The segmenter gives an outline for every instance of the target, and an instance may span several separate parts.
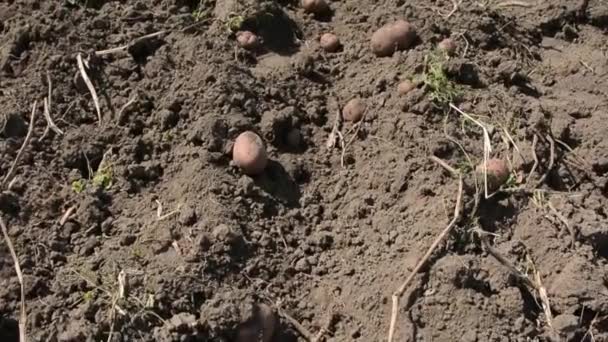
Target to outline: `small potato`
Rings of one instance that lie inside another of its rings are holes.
[[[410,80],[404,80],[398,84],[397,90],[400,95],[405,95],[411,91],[416,88],[416,84]]]
[[[504,160],[497,158],[494,158],[487,160],[487,179],[488,189],[492,191],[496,190],[502,185],[509,179],[510,172],[508,164]],[[483,162],[477,166],[476,171],[478,177],[483,185],[484,169],[484,164]]]
[[[373,52],[379,57],[391,56],[395,51],[410,48],[415,41],[417,36],[414,26],[403,20],[398,20],[396,21],[385,25],[378,29],[371,37],[371,47]]]
[[[350,100],[344,107],[342,111],[343,120],[353,122],[357,122],[361,120],[366,110],[366,105],[360,98],[356,98]]]
[[[327,13],[329,10],[329,6],[325,0],[302,0],[301,4],[305,11],[311,13],[319,15]]]
[[[334,52],[338,51],[341,45],[339,38],[334,34],[330,33],[324,33],[320,38],[320,45],[324,51],[329,52]]]
[[[437,47],[440,51],[442,51],[448,55],[449,56],[453,56],[456,52],[457,46],[453,39],[447,38],[446,38],[439,43]]]
[[[267,165],[268,161],[267,153],[262,139],[256,134],[250,131],[247,131],[240,134],[235,141],[233,149],[233,160],[236,166],[240,167],[245,174],[250,175],[256,175],[262,173]]]
[[[236,33],[236,39],[239,46],[247,50],[251,50],[255,49],[260,46],[258,45],[260,44],[258,36],[252,32],[248,31],[240,31]]]

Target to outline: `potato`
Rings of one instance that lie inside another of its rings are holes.
[[[492,191],[496,190],[508,180],[510,175],[510,170],[508,164],[504,160],[497,158],[494,158],[487,160],[487,179],[488,189]],[[484,169],[484,164],[483,162],[477,166],[476,171],[478,177],[483,185]]]
[[[400,95],[405,95],[411,91],[416,88],[416,84],[410,80],[404,80],[398,84],[397,90]]]
[[[301,4],[305,11],[311,13],[319,15],[327,13],[329,10],[329,6],[325,0],[302,0]]]
[[[260,43],[259,40],[258,36],[252,32],[248,31],[240,31],[236,33],[236,39],[239,46],[247,50],[252,50],[258,47]]]
[[[447,38],[443,40],[438,44],[437,48],[445,53],[449,56],[451,56],[455,54],[457,47],[457,46],[453,39]]]
[[[354,98],[349,101],[344,107],[342,111],[343,120],[353,122],[357,122],[361,120],[366,110],[366,104],[362,100],[358,98]]]
[[[324,51],[329,52],[334,52],[338,51],[341,45],[339,39],[335,34],[329,33],[324,33],[320,38],[320,45]]]
[[[373,34],[371,38],[371,46],[372,50],[377,56],[382,57],[391,56],[395,51],[410,48],[415,41],[417,36],[414,26],[403,20],[398,20],[394,22],[384,25],[375,32]]]
[[[233,161],[236,166],[240,167],[243,172],[248,175],[256,175],[262,173],[267,165],[268,161],[267,153],[262,139],[255,133],[250,131],[247,131],[240,134],[235,141],[233,149]]]

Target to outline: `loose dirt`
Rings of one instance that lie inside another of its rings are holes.
[[[395,341],[608,341],[608,44],[608,4],[603,1],[455,1],[378,0],[330,1],[331,13],[316,17],[304,12],[297,1],[172,0],[120,1],[55,1],[13,0],[0,2],[0,177],[5,178],[30,127],[34,130],[13,175],[0,191],[0,210],[24,273],[27,336],[32,341],[305,341],[289,316],[320,341],[387,341],[392,295],[453,216],[458,179],[428,158],[434,155],[466,176],[461,218],[401,297]],[[0,341],[18,341],[20,286],[6,242],[0,243]],[[506,159],[514,172],[499,192],[488,198],[475,189],[472,170],[484,159],[484,136],[480,127],[448,106],[445,98],[487,128],[492,157]],[[244,176],[231,162],[232,143],[239,133],[252,129],[264,138],[271,161],[262,175]],[[408,20],[417,28],[418,40],[411,48],[380,59],[370,50],[370,37],[377,28],[398,19]],[[483,248],[480,234],[522,274],[533,280],[536,271],[549,300],[552,317],[547,317],[538,294]],[[440,90],[429,88],[430,65],[437,43],[449,36],[458,44],[456,54],[438,64]],[[360,124],[336,122],[336,115],[351,98],[361,98],[367,109]],[[261,48],[252,52],[238,48],[232,28],[251,29],[262,38]],[[80,53],[99,100],[101,120],[76,64]],[[342,46],[335,54],[322,51],[318,38],[325,32],[337,34]],[[396,86],[406,78],[419,82],[416,88],[401,96]],[[46,96],[51,118],[60,131],[49,129],[43,113]],[[28,126],[34,100],[37,114],[33,127]],[[333,147],[325,146],[331,134],[335,139]]]

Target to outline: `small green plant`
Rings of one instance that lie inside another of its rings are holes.
[[[161,138],[163,142],[172,142],[174,139],[175,138],[173,133],[166,131],[168,132],[163,133],[162,137]]]
[[[113,172],[111,166],[105,166],[99,169],[98,169],[94,176],[92,180],[93,185],[98,187],[102,187],[104,189],[109,189],[113,183]]]
[[[83,294],[83,299],[85,302],[89,302],[93,300],[94,295],[93,291],[88,291],[84,293]]]
[[[513,173],[512,172],[509,176],[509,177],[505,183],[504,187],[507,188],[513,188],[517,187],[519,183],[517,178],[515,174]]]
[[[72,182],[71,187],[74,192],[78,194],[82,193],[86,188],[86,183],[84,180],[80,179]]]
[[[131,249],[131,253],[135,258],[142,259],[144,258],[144,253],[142,249],[138,247],[135,247]]]
[[[229,32],[234,33],[240,30],[245,20],[245,17],[241,15],[234,13],[230,13],[226,22],[226,27]]]
[[[463,174],[468,174],[473,171],[473,166],[466,160],[459,160],[456,165],[456,169],[460,171]]]
[[[426,59],[425,72],[422,80],[429,89],[430,91],[430,97],[432,101],[440,105],[446,105],[453,101],[460,96],[460,90],[455,83],[450,80],[444,69],[444,64],[447,59],[446,55],[439,50],[428,55]]]

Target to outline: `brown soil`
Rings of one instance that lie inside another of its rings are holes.
[[[305,341],[282,314],[277,325],[268,311],[281,307],[314,335],[325,328],[321,341],[387,341],[392,296],[452,217],[458,185],[456,178],[428,158],[433,155],[467,174],[462,213],[456,226],[404,292],[399,309],[396,341],[608,341],[608,55],[608,4],[604,1],[463,1],[450,17],[452,1],[356,0],[330,1],[331,12],[317,17],[303,12],[297,1],[209,0],[69,1],[8,0],[0,3],[0,176],[6,175],[26,135],[33,103],[37,103],[32,135],[14,174],[0,190],[0,214],[6,223],[24,274],[28,338],[33,341]],[[458,45],[457,53],[439,65],[460,93],[454,104],[488,126],[493,157],[507,159],[514,173],[497,194],[476,204],[471,170],[484,158],[484,138],[478,125],[433,99],[428,81],[402,96],[396,86],[407,77],[422,81],[437,43],[450,35]],[[6,243],[0,245],[0,341],[18,341],[20,287]],[[271,160],[263,175],[245,177],[231,162],[231,142],[244,130],[254,130],[264,138]],[[419,39],[412,48],[381,59],[372,54],[369,40],[374,30],[397,19],[408,19],[417,29]],[[549,297],[552,320],[544,314],[539,295],[496,260],[480,242],[479,228],[491,233],[492,246],[532,280],[536,269]],[[325,147],[341,107],[352,98],[360,98],[368,107],[361,124],[340,124],[346,149]],[[258,50],[240,50],[226,22],[238,25],[237,14],[245,19],[241,26],[263,37]],[[88,63],[87,72],[99,97],[101,121],[76,65],[79,52]],[[342,45],[337,53],[326,53],[319,47],[319,36],[334,31]],[[49,90],[48,74],[52,86],[49,113],[63,134],[47,129],[42,103]],[[127,48],[98,57],[94,52],[130,44]],[[129,44],[135,39],[161,30],[165,33]]]

